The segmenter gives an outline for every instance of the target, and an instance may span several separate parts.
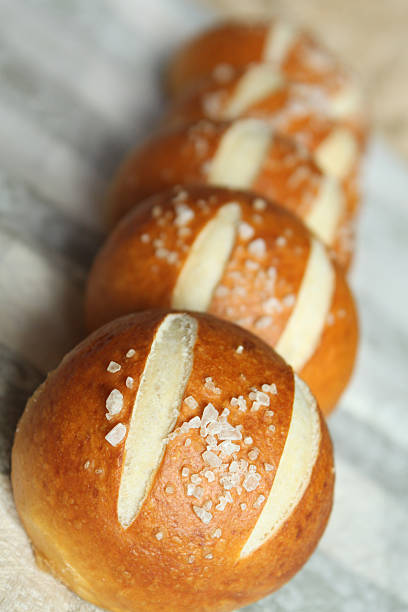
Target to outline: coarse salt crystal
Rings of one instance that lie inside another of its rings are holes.
[[[198,518],[205,524],[209,523],[213,517],[211,513],[205,510],[205,509],[198,506],[193,506],[193,510]]]
[[[261,316],[263,317],[259,317],[255,322],[255,327],[259,329],[262,329],[267,327],[271,325],[272,323],[272,318],[269,316]]]
[[[264,414],[267,417],[273,417],[274,413],[274,411],[270,410],[266,410]]]
[[[156,539],[160,541],[160,539],[161,541],[163,537],[163,533],[160,531],[155,534]]]
[[[185,467],[183,467],[181,471],[181,474],[183,478],[184,478],[188,477],[189,473],[189,468]]]
[[[191,444],[191,439],[189,438],[188,437],[185,441],[184,445],[185,447],[189,447]]]
[[[193,396],[190,395],[184,399],[184,403],[191,409],[195,409],[198,407],[198,403]]]
[[[188,558],[188,563],[191,564],[194,562],[195,558],[195,556],[194,555],[190,555]]]
[[[241,430],[237,428],[232,426],[229,422],[224,422],[220,424],[221,426],[220,430],[217,437],[221,440],[233,440],[237,441],[242,439],[242,435]]]
[[[202,487],[192,484],[188,484],[187,487],[187,494],[188,496],[192,496],[200,500],[203,495],[204,492]]]
[[[247,240],[251,239],[255,232],[252,226],[245,222],[241,222],[239,226],[239,235],[241,239],[246,241]]]
[[[280,236],[275,240],[276,244],[278,247],[282,247],[286,245],[287,241],[285,237],[284,236]]]
[[[178,226],[183,226],[189,223],[194,217],[194,211],[190,208],[184,204],[178,204],[176,207],[176,211],[175,224]]]
[[[262,304],[264,312],[271,314],[275,313],[275,312],[279,313],[283,310],[281,302],[275,297],[270,297]]]
[[[254,442],[253,441],[252,437],[248,436],[244,438],[244,442],[246,445],[250,445]]]
[[[221,459],[213,452],[209,450],[206,450],[202,455],[203,458],[205,463],[206,463],[212,467],[219,467],[222,463]]]
[[[262,406],[269,406],[270,402],[270,398],[269,397],[265,392],[256,390],[249,393],[249,399],[257,402]]]
[[[219,394],[221,393],[221,389],[217,387],[216,386],[213,381],[212,378],[213,377],[206,377],[204,387],[209,391],[218,395]]]
[[[110,444],[115,447],[122,441],[126,434],[126,426],[121,423],[116,424],[111,431],[106,434],[105,438],[108,442]]]
[[[242,511],[246,510],[247,506],[247,504],[245,503],[241,503],[240,506]]]
[[[128,350],[126,354],[126,357],[129,358],[133,357],[136,353],[136,351],[132,348]]]
[[[205,559],[209,559],[209,560],[213,559],[213,555],[211,553],[207,553],[209,554],[205,555]]]
[[[218,445],[218,449],[225,455],[228,456],[240,450],[240,446],[236,444],[234,444],[228,440],[225,441]]]
[[[256,257],[262,257],[265,255],[266,251],[266,246],[265,241],[261,238],[257,238],[250,243],[248,247],[248,250],[250,254]]]
[[[87,470],[90,466],[90,462],[89,460],[85,462],[83,467]]]
[[[149,234],[143,233],[145,234],[142,234],[140,238],[142,243],[148,243],[150,241],[150,237]]]
[[[274,431],[275,433],[276,427],[273,425],[269,425],[268,428],[269,431],[273,433]]]
[[[204,473],[205,478],[209,481],[207,482],[213,482],[215,481],[215,477],[214,473],[210,470],[206,470]]]
[[[282,302],[284,305],[285,306],[289,308],[295,305],[296,298],[294,294],[288,294],[282,298]]]
[[[201,424],[201,420],[199,416],[195,416],[187,422],[189,429],[200,428]]]
[[[250,492],[254,490],[258,487],[261,477],[260,475],[251,471],[245,478],[242,486],[243,486],[246,491]]]
[[[220,538],[222,534],[222,530],[219,528],[217,528],[213,533],[211,537],[214,538]]]
[[[219,422],[212,422],[208,424],[207,429],[208,434],[212,436],[219,434],[222,430],[222,424]]]
[[[239,345],[236,349],[236,353],[238,354],[242,354],[242,353],[244,349],[243,345]]]
[[[256,501],[255,501],[253,505],[255,508],[259,508],[265,500],[265,496],[263,495],[259,495],[259,496]]]
[[[274,470],[274,466],[273,465],[268,463],[264,463],[264,467],[265,471],[269,472]]]
[[[121,370],[121,365],[114,361],[110,361],[110,362],[107,367],[107,371],[111,373],[115,373]]]
[[[243,412],[247,411],[247,406],[245,398],[241,395],[240,396],[231,398],[230,403],[231,407],[238,407],[239,411]]]
[[[262,387],[261,386],[263,392],[268,393],[275,395],[277,394],[277,388],[275,383],[273,383],[269,385],[267,384],[263,384]]]
[[[117,389],[113,389],[106,400],[106,408],[108,412],[105,416],[109,420],[114,416],[120,413],[123,407],[123,394]]]
[[[132,389],[134,381],[135,380],[131,377],[129,375],[126,379],[125,383],[127,388]]]
[[[258,448],[254,448],[248,453],[248,457],[251,461],[255,461],[258,457],[260,453],[259,449]]]
[[[253,205],[254,209],[260,211],[260,210],[264,210],[266,207],[266,202],[264,199],[260,198],[256,198],[253,202]]]

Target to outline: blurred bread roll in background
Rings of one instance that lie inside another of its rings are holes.
[[[294,141],[279,134],[265,121],[250,118],[233,121],[216,122],[207,120],[177,126],[158,133],[128,155],[115,176],[108,197],[108,212],[111,222],[115,222],[144,198],[172,186],[197,184],[246,189],[273,200],[301,218],[311,230],[333,250],[339,262],[347,268],[353,255],[357,200],[352,191],[353,180],[341,183],[334,177],[326,175],[319,169],[306,149]]]

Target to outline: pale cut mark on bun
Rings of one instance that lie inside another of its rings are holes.
[[[295,373],[295,386],[292,416],[283,452],[281,456],[277,472],[269,495],[254,528],[240,553],[240,558],[247,557],[273,536],[289,517],[300,501],[310,481],[314,465],[318,456],[321,434],[319,417],[316,402],[308,387]]]
[[[296,371],[300,371],[315,351],[319,343],[331,303],[335,287],[335,272],[324,247],[319,241],[312,239],[309,256],[302,282],[293,311],[283,332],[274,348]]]
[[[344,209],[345,202],[343,193],[335,177],[325,176],[322,180],[320,189],[312,208],[310,212],[305,219],[306,224],[325,244],[330,245],[333,243]]]
[[[336,95],[331,98],[331,112],[333,118],[340,119],[345,119],[358,113],[361,111],[362,105],[361,95],[357,87],[351,83],[343,87]]]
[[[178,417],[183,396],[192,369],[194,348],[197,334],[197,320],[186,314],[169,314],[164,318],[157,331],[148,356],[137,393],[130,420],[128,434],[125,445],[124,464],[119,489],[117,508],[118,519],[123,528],[129,527],[137,515],[148,493],[165,451],[168,434],[172,431]]]
[[[219,209],[217,213],[203,228],[195,240],[177,280],[172,297],[172,308],[187,309],[198,311],[206,311],[210,304],[214,292],[222,276],[237,237],[241,215],[241,209],[239,204],[232,202],[226,204]]]
[[[347,128],[337,128],[319,145],[314,154],[315,161],[324,173],[334,177],[340,180],[346,177],[352,169],[358,157],[358,145],[356,140],[352,133]]]
[[[263,57],[264,61],[279,64],[284,61],[288,53],[294,42],[297,32],[296,28],[292,25],[284,21],[277,21],[270,27],[264,44]]]
[[[272,130],[263,122],[256,119],[244,119],[235,122],[226,132],[222,138],[211,164],[208,175],[208,184],[240,189],[250,188],[260,170],[273,136]]]
[[[255,103],[263,99],[283,85],[283,76],[269,64],[261,64],[250,67],[240,79],[229,102],[222,112],[222,118],[227,119],[233,119],[237,117]]]

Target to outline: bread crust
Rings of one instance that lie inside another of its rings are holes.
[[[241,221],[252,228],[251,239],[238,237],[219,284],[224,290],[214,292],[208,311],[212,314],[237,323],[257,334],[272,346],[276,344],[294,308],[305,271],[311,244],[311,234],[304,225],[291,214],[280,207],[263,200],[264,208],[258,211],[255,204],[260,202],[256,195],[241,191],[200,187],[177,188],[150,198],[132,211],[115,229],[95,259],[88,281],[85,306],[87,326],[91,330],[121,315],[148,308],[171,307],[172,293],[196,236],[223,205],[229,202],[237,202],[241,209]],[[316,350],[300,372],[317,398],[324,414],[329,414],[335,406],[350,377],[354,364],[358,340],[357,316],[352,296],[339,266],[334,265],[335,287],[329,312]],[[179,227],[174,221],[181,194],[184,204],[195,213],[189,221],[187,234],[181,238]],[[266,252],[261,264],[248,267],[249,252],[248,245],[258,239],[264,241]],[[276,298],[276,306],[268,324],[264,326],[265,304],[269,298]],[[158,239],[167,256],[161,257],[155,244]],[[272,286],[268,279],[268,273],[276,276]]]
[[[209,75],[221,65],[232,68],[239,68],[255,62],[264,61],[267,38],[274,35],[272,28],[280,27],[277,19],[266,22],[249,22],[229,21],[220,23],[197,35],[178,49],[168,66],[167,89],[173,97],[185,91],[200,79]],[[349,76],[332,54],[307,32],[302,30],[297,30],[287,52],[279,63],[279,67],[288,78],[309,83],[322,83],[331,90],[336,90],[348,80]]]
[[[200,521],[191,510],[192,498],[186,496],[181,469],[187,465],[191,472],[202,469],[203,442],[196,428],[170,439],[165,454],[139,514],[128,529],[123,529],[117,519],[116,503],[123,461],[124,445],[110,446],[104,436],[117,420],[128,425],[138,384],[155,332],[167,313],[160,311],[150,311],[124,317],[98,330],[67,355],[28,404],[17,428],[12,457],[12,482],[17,509],[43,568],[51,572],[85,599],[111,610],[122,612],[165,610],[171,612],[195,609],[200,612],[227,611],[251,602],[278,588],[300,568],[314,549],[326,525],[331,508],[334,482],[332,449],[326,426],[320,416],[321,435],[318,453],[309,484],[295,509],[277,533],[249,556],[239,560],[239,554],[261,511],[252,505],[260,492],[267,496],[277,472],[264,470],[264,462],[278,466],[291,421],[294,387],[293,373],[280,357],[261,340],[243,329],[207,315],[194,313],[198,326],[193,369],[185,391],[185,397],[193,395],[199,407],[191,409],[183,402],[176,426],[201,413],[205,404],[212,400],[219,410],[228,406],[231,412],[229,419],[234,426],[240,424],[259,450],[259,458],[253,461],[262,477],[256,492],[242,491],[238,502],[247,502],[247,511],[240,511],[237,498],[207,524]],[[230,399],[266,382],[275,382],[279,393],[271,399],[274,414],[275,434],[267,434],[264,411],[242,413],[230,406]],[[105,419],[105,401],[113,386],[123,393],[124,405],[120,416],[110,422]],[[206,496],[215,502],[222,489],[217,483],[202,483]],[[220,391],[217,397],[202,384],[206,376],[212,376]],[[111,359],[122,365],[120,373],[106,372]],[[132,391],[124,385],[127,375],[136,381]],[[131,358],[124,358],[130,347],[136,351]],[[237,344],[246,347],[242,355],[236,352]],[[216,529],[221,529],[221,537],[212,537]]]
[[[248,104],[239,113],[235,110],[233,118],[242,117],[253,117],[267,120],[279,131],[296,139],[303,146],[312,152],[336,129],[342,126],[348,129],[354,136],[361,152],[365,146],[367,138],[367,118],[363,116],[360,105],[354,111],[339,117],[333,107],[335,94],[320,84],[299,82],[287,79],[276,67],[271,66],[269,71],[277,77],[276,86]],[[230,70],[229,75],[221,80],[216,75],[208,75],[173,101],[165,116],[163,124],[177,124],[205,119],[220,120],[226,119],[225,114],[241,80],[255,69],[267,69],[265,64],[257,64]]]
[[[228,122],[206,120],[172,127],[152,137],[143,145],[129,154],[119,169],[112,183],[107,199],[108,218],[112,226],[143,199],[175,185],[208,184],[211,179],[210,174],[211,164],[226,134],[238,125],[237,121]],[[263,156],[263,160],[249,188],[261,196],[272,200],[291,211],[307,223],[307,219],[327,179],[306,150],[291,139],[273,132],[268,146]],[[358,199],[354,190],[349,185],[351,178],[337,186],[342,209],[338,219],[335,205],[332,212],[335,230],[329,246],[333,248],[339,262],[347,269],[351,261],[354,244],[350,232],[358,206]]]

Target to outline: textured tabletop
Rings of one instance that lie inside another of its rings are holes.
[[[160,85],[162,63],[175,43],[208,18],[194,9],[193,2],[163,0],[147,3],[137,0],[0,0],[0,485],[0,611],[5,612],[81,612],[95,610],[48,575],[36,569],[28,540],[18,522],[10,490],[9,463],[13,432],[28,397],[69,348],[82,337],[82,301],[84,281],[91,260],[103,237],[101,195],[122,154],[154,125],[163,103]],[[408,609],[408,309],[408,169],[375,138],[366,161],[365,198],[359,234],[359,247],[351,279],[359,307],[362,337],[357,370],[351,385],[329,425],[335,444],[337,472],[336,500],[329,526],[318,548],[303,570],[279,592],[246,609],[284,612],[401,612]]]

